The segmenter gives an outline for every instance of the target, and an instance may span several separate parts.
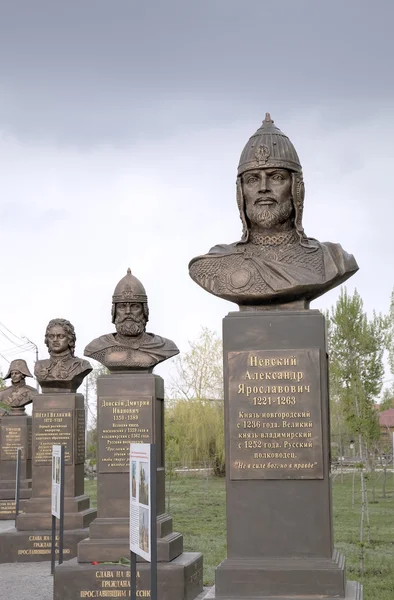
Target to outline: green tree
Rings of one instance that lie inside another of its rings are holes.
[[[369,461],[369,451],[371,443],[379,438],[380,430],[374,403],[382,388],[384,372],[383,356],[386,340],[388,320],[380,314],[373,313],[371,320],[364,311],[362,299],[356,290],[352,296],[348,294],[346,288],[342,288],[337,304],[329,312],[328,340],[330,363],[330,384],[332,400],[332,412],[340,415],[344,429],[357,436],[359,440],[359,452],[362,459]]]
[[[381,400],[378,407],[379,408],[379,412],[382,412],[391,408],[394,408],[394,383],[389,387],[385,389],[384,389]]]
[[[189,399],[195,398],[202,399],[223,399],[223,386],[222,343],[220,338],[215,332],[203,327],[197,340],[189,343],[190,348],[188,352],[182,354],[176,357],[174,361],[174,372],[171,376],[168,387],[169,397]]]
[[[346,425],[358,440],[360,462],[361,496],[360,542],[360,571],[364,572],[364,556],[365,546],[364,537],[365,517],[369,534],[368,499],[366,489],[366,480],[363,466],[364,462],[369,470],[373,470],[374,464],[371,455],[380,437],[380,431],[377,413],[373,403],[381,391],[384,374],[383,355],[387,340],[388,318],[374,312],[370,320],[364,311],[362,300],[356,289],[352,297],[345,288],[341,288],[340,296],[335,306],[331,310],[329,316],[328,341],[330,356],[330,381],[345,421]]]
[[[195,465],[212,467],[217,475],[224,474],[224,425],[223,402],[218,400],[195,399],[188,400],[180,399],[166,409],[166,460],[170,463],[175,463],[181,466],[190,466]]]
[[[97,463],[97,442],[98,438],[97,433],[97,380],[100,375],[104,375],[109,373],[108,369],[104,366],[100,364],[95,364],[91,372],[85,381],[85,401],[88,413],[88,422],[86,423],[87,431],[87,441],[86,456],[92,466]]]
[[[222,343],[218,335],[204,326],[197,340],[189,343],[190,349],[175,359],[174,371],[168,384],[169,397],[167,401],[165,421],[166,425],[166,448],[167,462],[188,465],[195,463],[212,466],[216,474],[224,474],[224,433]]]

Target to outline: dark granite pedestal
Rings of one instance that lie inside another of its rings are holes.
[[[20,498],[19,511],[24,511],[26,500],[30,498],[32,481],[31,480],[31,436],[32,418],[24,413],[20,415],[5,415],[0,420],[0,520],[15,518],[16,463],[17,449],[22,447],[20,470]]]
[[[7,562],[50,560],[51,540],[51,500],[52,444],[63,444],[65,448],[65,478],[64,559],[76,557],[78,543],[88,535],[88,526],[96,516],[96,510],[90,508],[90,500],[84,493],[85,420],[84,395],[73,393],[46,393],[35,396],[33,414],[32,454],[33,458],[32,473],[32,489],[31,498],[25,502],[24,513],[18,515],[15,528],[0,533],[0,563]]]
[[[172,530],[172,519],[165,511],[164,422],[164,388],[162,378],[148,373],[118,374],[99,376],[97,389],[98,397],[98,517],[90,525],[88,538],[79,543],[77,559],[56,567],[54,583],[54,600],[70,600],[76,598],[114,597],[114,590],[118,591],[117,597],[129,597],[129,571],[120,564],[111,565],[90,563],[118,562],[122,557],[129,557],[129,442],[155,443],[157,454],[157,516],[158,600],[193,600],[202,590],[202,555],[198,553],[183,553],[183,535]],[[150,596],[150,564],[138,558],[137,597]]]
[[[326,349],[325,318],[319,311],[264,310],[249,312],[230,313],[223,322],[225,398],[227,537],[227,558],[216,568],[215,585],[207,595],[207,599],[226,600],[256,599],[263,600],[330,600],[335,599],[362,600],[362,586],[355,582],[346,582],[344,558],[333,547],[329,446],[328,363]]]

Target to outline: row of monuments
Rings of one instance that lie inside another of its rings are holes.
[[[319,242],[306,236],[302,224],[304,193],[302,167],[294,147],[268,115],[244,148],[238,168],[237,201],[243,228],[242,239],[232,244],[215,246],[207,253],[189,262],[190,277],[206,291],[237,304],[240,310],[223,318],[227,536],[227,558],[216,568],[215,585],[205,598],[221,600],[274,600],[362,599],[362,587],[356,582],[346,582],[344,558],[333,547],[329,446],[328,363],[324,315],[309,308],[310,301],[349,278],[358,268],[355,259],[336,244]],[[0,562],[50,560],[50,521],[51,445],[64,444],[66,463],[64,563],[55,569],[54,599],[130,597],[129,572],[119,561],[129,554],[129,479],[128,448],[130,442],[156,443],[157,460],[158,599],[162,600],[192,600],[202,591],[202,554],[183,551],[183,535],[173,531],[172,519],[165,511],[164,387],[162,378],[152,373],[154,366],[180,352],[172,341],[146,331],[149,314],[146,290],[129,270],[116,287],[112,299],[112,321],[116,331],[93,340],[85,349],[85,356],[97,360],[109,370],[97,379],[98,449],[97,511],[91,508],[84,492],[85,414],[83,397],[77,390],[92,368],[89,362],[74,355],[76,337],[72,324],[62,318],[50,321],[44,334],[50,357],[35,364],[35,374],[43,393],[26,385],[25,378],[31,375],[24,360],[14,361],[10,367],[11,386],[2,392],[2,402],[11,408],[1,420],[0,500],[12,502],[16,446],[23,446],[23,511],[16,519],[15,529],[0,533]],[[137,571],[138,597],[149,597],[149,564],[140,558]],[[24,406],[33,401],[33,418],[26,416]]]

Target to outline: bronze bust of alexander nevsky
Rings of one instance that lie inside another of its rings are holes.
[[[145,289],[140,281],[128,269],[126,276],[121,279],[115,288],[112,300],[112,322],[115,326],[117,332],[104,335],[94,340],[85,348],[84,355],[98,361],[111,371],[140,371],[151,372],[155,365],[179,353],[179,351],[174,342],[158,335],[146,332],[146,326],[149,316],[148,301]]]
[[[304,201],[304,184],[301,164],[295,149],[289,138],[278,129],[268,113],[261,126],[249,140],[242,152],[238,168],[237,187],[237,202],[243,227],[242,240],[228,245],[223,244],[215,246],[206,254],[192,259],[189,265],[189,273],[192,279],[207,291],[219,297],[237,303],[241,309],[266,308],[308,308],[310,301],[345,281],[359,269],[353,256],[345,252],[339,244],[327,242],[323,243],[306,236],[302,224]]]

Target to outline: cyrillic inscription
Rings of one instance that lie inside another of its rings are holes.
[[[34,443],[34,463],[37,465],[47,465],[52,464],[52,444],[60,444],[65,446],[65,465],[73,464],[73,411],[57,409],[59,410],[33,411]]]
[[[16,460],[17,456],[17,450],[20,446],[22,449],[21,459],[26,459],[26,428],[11,426],[1,425],[1,440],[2,440],[0,456],[1,460]]]
[[[229,394],[230,479],[318,479],[323,478],[322,430],[321,418],[319,349],[273,350],[231,352],[228,354]]]
[[[96,571],[96,580],[98,587],[97,589],[80,590],[80,598],[130,598],[130,570],[123,569],[125,570],[100,570]],[[136,594],[137,598],[150,598],[150,589],[139,589],[140,579],[140,573],[137,569]]]
[[[18,555],[22,556],[31,555],[51,555],[52,535],[31,535],[28,539],[29,544],[29,548],[18,549]],[[56,556],[58,553],[58,546],[59,536],[55,536],[55,548]],[[68,555],[72,552],[70,548],[65,547],[63,550],[64,555]]]
[[[85,409],[75,409],[75,447],[76,451],[75,453],[76,459],[75,464],[83,464],[85,459]]]
[[[129,442],[153,443],[153,396],[139,396],[137,397],[99,397],[99,472],[126,472],[129,467]]]

